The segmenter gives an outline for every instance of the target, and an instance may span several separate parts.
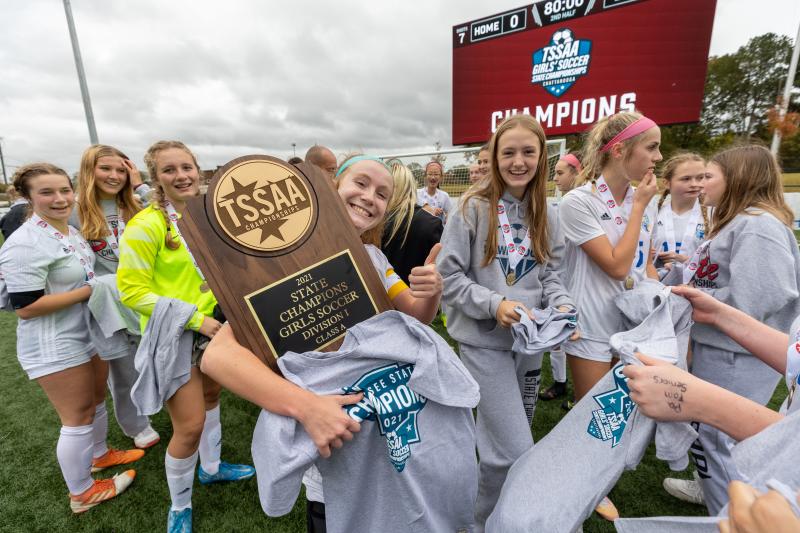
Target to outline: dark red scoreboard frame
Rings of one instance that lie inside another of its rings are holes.
[[[512,114],[527,112],[540,119],[548,136],[582,132],[603,115],[636,107],[661,125],[699,121],[716,0],[545,0],[530,5],[453,27],[453,145],[485,142],[502,119]],[[537,50],[540,64],[534,72]]]

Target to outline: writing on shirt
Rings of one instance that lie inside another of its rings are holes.
[[[407,384],[415,365],[394,363],[371,370],[364,374],[354,384],[343,388],[345,394],[364,392],[363,399],[354,405],[343,406],[350,417],[359,422],[370,420],[377,421],[380,435],[385,438],[389,453],[389,460],[398,473],[402,472],[411,454],[411,445],[421,441],[417,420],[420,412],[426,405],[427,399],[413,391]]]
[[[719,274],[719,264],[712,262],[708,247],[700,257],[694,280],[695,286],[699,288],[717,288],[718,286],[716,280]]]

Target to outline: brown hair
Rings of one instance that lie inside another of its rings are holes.
[[[725,150],[712,157],[710,162],[719,165],[725,181],[725,188],[718,204],[713,212],[713,229],[708,237],[713,237],[737,216],[749,208],[755,208],[766,211],[791,228],[794,216],[784,199],[780,168],[774,156],[767,148],[757,145],[746,145]]]
[[[195,156],[185,144],[179,141],[164,141],[162,140],[155,143],[149,147],[144,157],[144,160],[150,175],[153,180],[153,192],[151,198],[151,204],[159,210],[163,215],[166,227],[165,245],[168,249],[173,250],[179,248],[180,244],[172,235],[172,229],[166,209],[167,199],[163,187],[158,179],[157,164],[157,155],[162,151],[170,149],[179,149],[184,151],[190,155],[196,168],[200,170]]]
[[[110,233],[102,207],[100,206],[99,191],[96,186],[95,167],[101,157],[116,156],[124,160],[129,159],[124,153],[113,147],[99,144],[91,146],[85,150],[81,158],[77,185],[79,202],[78,200],[77,212],[81,225],[81,232],[87,240],[98,240]],[[116,196],[115,201],[122,214],[123,219],[126,223],[143,208],[140,203],[134,196],[129,174],[126,170],[127,180],[123,188]]]
[[[394,180],[392,180],[393,189],[393,193],[387,202],[387,209],[382,220],[374,227],[362,233],[361,238],[362,243],[375,245],[380,248],[385,225],[386,221],[386,217],[389,213],[389,206],[394,202]],[[334,178],[334,187],[338,190],[342,180],[351,170],[353,166],[349,166]],[[364,154],[356,153],[347,154],[339,167],[343,167],[349,160]]]
[[[575,181],[576,187],[595,180],[601,174],[603,169],[610,159],[611,151],[601,152],[600,150],[618,134],[628,126],[643,116],[637,112],[621,112],[600,119],[586,134],[583,146],[583,153],[579,158],[582,164],[582,169]],[[640,140],[640,134],[625,140],[620,143],[626,150],[626,161],[632,151],[627,149]]]
[[[12,184],[14,189],[19,195],[28,200],[31,200],[30,193],[30,181],[38,176],[52,174],[65,176],[70,187],[73,188],[72,183],[67,173],[61,168],[49,163],[41,162],[23,165],[18,168],[12,177]],[[33,210],[32,203],[27,206],[26,218],[30,217]]]
[[[546,145],[546,137],[543,129],[539,122],[529,115],[522,114],[512,116],[501,123],[489,142],[490,162],[489,177],[468,190],[461,201],[465,207],[472,197],[485,199],[488,203],[489,215],[489,228],[484,247],[483,266],[488,266],[497,254],[497,234],[498,218],[496,206],[505,189],[505,185],[500,174],[497,158],[497,147],[499,140],[504,133],[517,127],[522,127],[531,131],[540,141],[540,152],[535,176],[528,184],[525,191],[529,204],[526,221],[531,238],[531,251],[537,262],[543,265],[550,256],[546,190],[546,184],[549,173]],[[462,209],[462,216],[466,217],[465,209]]]

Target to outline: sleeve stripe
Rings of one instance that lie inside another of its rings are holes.
[[[387,293],[391,301],[399,294],[409,288],[404,281],[399,280],[388,289]]]

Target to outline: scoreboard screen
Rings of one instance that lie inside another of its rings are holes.
[[[716,0],[542,0],[533,4],[462,24],[453,27],[453,145],[485,142],[503,119],[513,114],[526,113],[536,117],[550,136],[582,132],[599,119],[619,111],[639,110],[660,124],[685,123],[699,121]]]

